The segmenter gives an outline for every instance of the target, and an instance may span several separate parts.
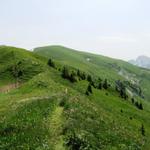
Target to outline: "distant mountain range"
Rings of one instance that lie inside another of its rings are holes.
[[[130,60],[129,63],[136,65],[140,67],[146,68],[150,69],[150,57],[146,56],[140,56],[135,60]]]

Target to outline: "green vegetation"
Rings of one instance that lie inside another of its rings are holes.
[[[89,53],[82,52],[80,51],[76,51],[65,47],[59,46],[48,46],[46,47],[42,47],[34,49],[34,52],[42,56],[55,59],[56,62],[64,66],[69,66],[78,69],[82,70],[82,71],[87,73],[92,76],[93,75],[100,77],[104,80],[105,79],[109,79],[109,82],[114,83],[114,81],[120,80],[125,81],[129,81],[130,85],[128,85],[128,89],[134,93],[134,95],[138,95],[138,94],[134,88],[134,87],[141,88],[141,91],[144,96],[146,100],[150,100],[150,85],[149,87],[150,81],[150,71],[147,69],[139,68],[128,63],[120,60],[113,59],[106,57]]]
[[[44,71],[46,65],[45,64],[45,59],[42,57],[30,52],[26,51],[27,50],[11,47],[1,46],[0,49],[0,86],[2,86],[6,84],[7,83],[15,83],[17,79],[18,80],[21,82],[22,82],[26,81],[30,79],[34,76],[43,71]]]
[[[149,70],[145,70],[131,65],[125,62],[91,54],[65,49],[67,48],[54,46],[54,47],[39,48],[35,50],[36,54],[22,49],[10,47],[0,47],[1,56],[0,57],[0,89],[17,82],[21,83],[19,88],[9,90],[9,92],[0,92],[0,149],[5,150],[25,150],[29,149],[44,150],[103,150],[148,150],[150,146],[150,122],[149,118],[150,114],[149,89]],[[139,88],[146,99],[143,99],[137,91]],[[136,89],[131,88],[136,84]]]

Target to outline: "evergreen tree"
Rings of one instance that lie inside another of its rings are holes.
[[[51,67],[55,68],[55,63],[51,60],[53,59],[49,59],[48,61],[48,65]]]
[[[140,87],[139,88],[139,96],[143,97],[142,96],[142,91]]]
[[[139,105],[139,109],[142,110],[143,110],[143,106],[141,102]]]
[[[141,133],[144,137],[145,135],[145,129],[143,124],[142,124],[141,128],[140,131],[141,129]]]
[[[108,82],[106,78],[103,84],[103,88],[105,89],[108,89]]]
[[[81,73],[79,69],[77,71],[77,76],[81,77]]]
[[[69,71],[68,68],[64,67],[62,71],[62,77],[66,79],[70,79]]]
[[[117,81],[116,82],[116,91],[119,92],[121,97],[125,99],[129,98],[128,97],[128,96],[126,92],[126,88],[124,84],[124,83],[119,80]]]
[[[92,78],[91,75],[88,75],[87,77],[87,81],[92,82]]]
[[[98,89],[102,90],[100,89],[102,89],[102,84],[101,81],[98,85]]]
[[[139,103],[137,102],[135,102],[135,105],[138,109],[139,107]]]
[[[88,90],[91,94],[92,92],[92,87],[90,83],[88,86]]]
[[[143,110],[143,107],[142,103],[135,102],[135,105],[138,109]]]
[[[78,78],[79,76],[79,80],[85,80],[86,78],[86,76],[84,72],[81,72],[78,68],[77,73]]]
[[[13,65],[12,70],[12,74],[17,81],[23,74],[22,68],[21,65],[21,61],[19,61],[19,62]]]
[[[70,76],[70,81],[73,82],[77,82],[76,75],[73,71]]]
[[[87,89],[85,94],[88,96],[89,96],[89,91],[88,93]]]
[[[93,81],[91,81],[91,85],[95,88],[97,88],[96,83]]]
[[[124,88],[121,88],[120,92],[120,96],[123,98],[125,98],[125,92]]]
[[[92,93],[92,87],[90,83],[88,86],[85,94],[88,95],[90,95],[90,92],[92,95],[93,91]]]
[[[133,105],[135,102],[134,98],[131,99]]]
[[[83,72],[81,76],[81,79],[84,80],[86,79],[86,74]]]

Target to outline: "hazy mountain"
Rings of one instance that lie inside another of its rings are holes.
[[[140,56],[135,60],[130,60],[129,62],[132,64],[145,68],[150,68],[150,57],[144,56]]]

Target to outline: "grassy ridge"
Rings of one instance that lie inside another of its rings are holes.
[[[149,102],[142,100],[144,108],[143,111],[138,109],[131,103],[130,99],[127,101],[119,97],[117,92],[111,88],[108,90],[98,90],[93,88],[93,94],[87,97],[85,93],[88,83],[87,81],[79,81],[75,83],[63,79],[60,72],[47,66],[47,59],[25,51],[20,49],[17,50],[24,56],[20,55],[19,60],[23,60],[26,54],[26,59],[29,58],[43,66],[44,70],[41,70],[35,74],[32,74],[28,80],[24,80],[24,84],[19,88],[13,90],[5,94],[0,92],[0,149],[14,149],[23,150],[30,149],[67,150],[71,149],[72,150],[84,149],[99,150],[99,149],[106,150],[124,150],[128,149],[135,150],[147,150],[150,146],[150,128],[149,126],[150,106]],[[91,64],[90,62],[84,61],[80,69],[90,73],[91,67],[96,67],[94,73],[98,76],[102,75],[102,72],[106,72],[103,76],[107,76],[109,80],[113,82],[112,80],[118,78],[122,79],[122,77],[116,73],[116,67],[111,70],[111,67],[107,69],[108,64],[103,63],[104,70],[99,69],[97,62]],[[72,67],[76,67],[77,62],[71,58],[65,60],[74,62],[67,63]],[[141,135],[141,125],[144,124],[146,137]],[[34,68],[27,69],[29,75],[34,69],[36,69],[40,66],[30,65]],[[132,66],[126,66],[129,73],[133,69]],[[25,62],[24,67],[29,66],[28,62]],[[112,78],[109,79],[110,73],[112,73]],[[60,63],[59,59],[56,59],[58,64]],[[81,62],[86,59],[80,58]],[[97,61],[92,56],[93,61]],[[2,66],[6,66],[4,62]],[[4,71],[4,75],[8,73]],[[144,73],[148,76],[144,70]],[[108,70],[111,72],[107,73]],[[58,57],[59,54],[55,56]],[[92,54],[88,54],[88,56]]]
[[[33,53],[27,51],[23,49],[12,47],[1,46],[0,49],[0,82],[0,86],[2,86],[6,84],[13,83],[15,82],[15,79],[13,75],[13,68],[18,65],[19,68],[22,72],[23,73],[21,77],[21,82],[26,81],[30,79],[35,75],[43,71],[45,66],[46,59]]]
[[[145,96],[145,100],[150,100],[150,93],[148,92],[150,89],[150,85],[149,87],[150,81],[150,71],[145,69],[134,66],[126,62],[119,60],[113,59],[106,57],[89,53],[82,52],[73,50],[65,47],[59,46],[49,46],[45,47],[35,48],[34,52],[42,56],[44,56],[48,58],[52,58],[56,61],[63,65],[65,65],[73,67],[77,69],[79,68],[80,69],[91,74],[92,75],[98,76],[104,79],[107,78],[113,83],[114,83],[114,81],[119,79],[124,80],[133,81],[139,86],[140,86]]]

